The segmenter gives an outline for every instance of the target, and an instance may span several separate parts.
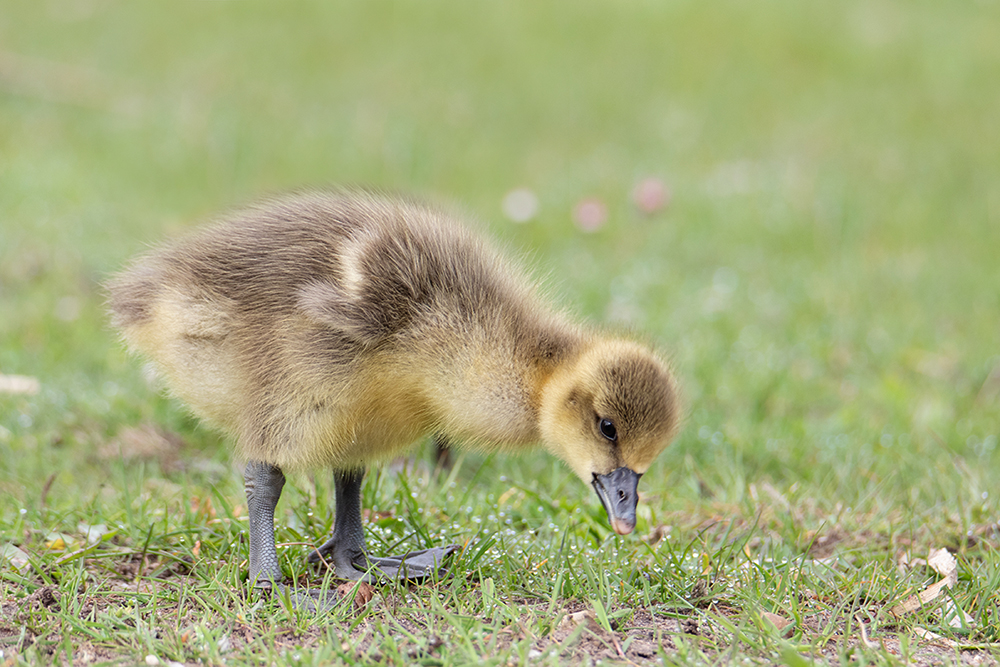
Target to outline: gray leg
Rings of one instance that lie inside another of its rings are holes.
[[[286,479],[280,469],[262,462],[249,461],[244,469],[245,488],[248,504],[250,539],[249,573],[251,582],[258,588],[267,589],[280,584],[282,577],[276,553],[274,529],[274,511]]]
[[[308,557],[309,562],[316,563],[326,560],[338,577],[354,580],[362,578],[363,572],[367,567],[361,509],[361,493],[364,470],[334,471],[335,489],[335,521],[332,537]]]
[[[244,474],[250,525],[250,580],[256,588],[286,594],[285,587],[281,582],[283,576],[279,566],[276,551],[274,529],[274,511],[285,481],[284,476],[280,469],[265,463],[250,461],[246,466]],[[286,595],[294,608],[315,612],[331,610],[339,599],[332,591],[310,590],[289,590]]]
[[[406,579],[426,577],[436,571],[445,557],[458,549],[457,545],[412,552],[393,558],[369,558],[366,553],[361,511],[361,492],[364,470],[334,472],[336,511],[333,536],[308,557],[313,564],[324,560],[335,569],[336,576],[350,580],[362,579],[371,583],[383,577]],[[366,572],[373,565],[371,574]]]

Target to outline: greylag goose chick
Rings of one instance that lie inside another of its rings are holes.
[[[546,305],[520,271],[453,217],[413,201],[360,192],[302,193],[244,209],[195,234],[142,256],[109,283],[109,306],[128,347],[150,358],[172,392],[203,419],[234,436],[236,454],[244,460],[250,534],[249,575],[258,588],[278,587],[282,578],[275,547],[273,514],[285,480],[283,472],[326,467],[334,473],[336,512],[332,537],[309,556],[311,561],[327,561],[341,578],[420,577],[434,571],[452,546],[390,558],[370,558],[366,552],[361,513],[361,488],[365,467],[394,456],[429,433],[461,447],[518,452],[540,443],[595,489],[617,534],[634,530],[638,480],[674,436],[679,414],[675,381],[666,364],[642,344],[586,331]]]

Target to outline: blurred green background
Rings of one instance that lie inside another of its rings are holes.
[[[0,373],[35,376],[42,387],[37,395],[0,395],[0,522],[11,527],[21,507],[34,506],[50,473],[62,473],[47,502],[70,517],[108,476],[108,462],[95,454],[125,427],[151,422],[226,460],[218,440],[142,380],[141,363],[125,356],[103,314],[100,281],[149,244],[183,231],[228,207],[285,189],[341,183],[371,185],[457,203],[515,252],[524,252],[561,301],[587,319],[641,332],[670,355],[683,384],[689,417],[680,439],[643,481],[653,511],[707,512],[747,502],[750,485],[769,482],[816,508],[817,523],[837,507],[902,510],[910,518],[945,507],[960,524],[995,516],[1000,396],[1000,6],[995,2],[605,2],[131,3],[5,1],[0,14]],[[637,212],[629,194],[640,179],[660,177],[673,194],[668,207],[649,216]],[[507,221],[500,206],[506,192],[527,187],[539,197],[538,217],[523,225]],[[573,223],[572,208],[587,196],[607,203],[608,222],[586,235]],[[568,496],[589,494],[553,463],[545,464]],[[531,477],[542,458],[488,464]],[[226,493],[239,498],[240,482],[234,474]]]

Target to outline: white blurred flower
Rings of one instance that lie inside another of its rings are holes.
[[[503,199],[502,204],[502,208],[505,216],[513,222],[518,223],[524,223],[530,221],[537,215],[539,207],[538,199],[534,192],[526,188],[517,188],[507,193]]]

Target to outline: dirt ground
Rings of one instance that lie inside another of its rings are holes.
[[[528,660],[550,658],[557,653],[560,662],[643,665],[662,664],[660,656],[702,656],[702,660],[726,660],[729,632],[715,620],[738,615],[740,611],[711,603],[706,608],[690,612],[655,613],[645,609],[635,609],[626,622],[609,633],[584,603],[573,603],[565,609],[561,619],[548,634],[532,638]],[[12,665],[32,647],[60,662],[64,644],[56,617],[63,606],[58,592],[48,585],[18,599],[10,598],[0,601],[0,667]],[[999,664],[994,653],[977,650],[960,650],[928,642],[910,643],[908,664],[927,667],[948,664],[979,665]],[[820,663],[837,664],[844,649],[859,646],[866,640],[903,660],[902,648],[897,634],[877,631],[867,638],[834,636],[820,653],[801,657]],[[73,646],[75,663],[135,664],[135,648],[100,645],[81,635]],[[124,582],[109,582],[109,590],[91,595],[78,614],[85,620],[96,619],[100,613],[130,604],[126,591],[134,592],[134,587]],[[380,652],[375,631],[366,618],[344,638],[344,647],[362,663],[379,662]],[[233,653],[248,650],[255,639],[251,627],[235,618],[220,621],[228,626],[227,640]],[[314,631],[278,634],[276,648],[307,648],[327,639],[319,624]],[[448,662],[446,641],[432,638],[411,656],[415,662]],[[501,650],[530,637],[526,615],[526,623],[513,623],[503,628],[496,639]],[[828,620],[817,614],[804,621],[800,646],[818,633]],[[405,616],[397,621],[416,636],[424,636],[428,630],[411,618]],[[523,599],[527,613],[544,614],[548,603]],[[763,652],[750,661],[768,664],[780,657]],[[746,646],[740,647],[740,654],[747,655]],[[788,637],[796,629],[789,627]],[[392,605],[391,599],[380,604]]]

